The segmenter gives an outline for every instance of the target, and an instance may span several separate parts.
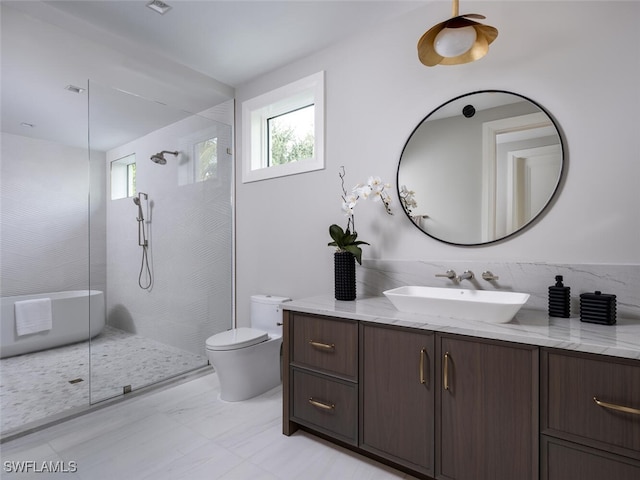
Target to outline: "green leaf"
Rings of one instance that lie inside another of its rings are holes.
[[[357,262],[361,265],[361,260],[362,252],[361,248],[355,245],[348,245],[344,247],[344,250],[353,254]]]
[[[338,225],[334,224],[329,227],[330,236],[334,240],[328,243],[328,246],[334,246],[343,251],[351,252],[359,263],[361,265],[361,259],[362,251],[359,245],[369,245],[368,243],[357,239],[357,233],[355,232],[351,233],[349,229],[344,230]]]
[[[334,224],[329,227],[329,232],[332,239],[334,240],[335,246],[338,246],[339,248],[343,248],[344,242],[345,233],[339,225]]]

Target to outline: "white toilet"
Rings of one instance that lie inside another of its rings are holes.
[[[206,341],[207,356],[219,377],[222,400],[231,402],[245,400],[259,395],[279,385],[281,381],[280,357],[282,340],[282,312],[281,303],[292,300],[285,297],[265,295],[253,295],[251,299],[251,328],[242,327],[229,330],[209,337]]]

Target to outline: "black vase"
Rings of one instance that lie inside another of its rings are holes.
[[[343,251],[334,253],[335,296],[335,300],[343,300],[350,301],[356,299],[356,276],[355,257],[349,252]]]

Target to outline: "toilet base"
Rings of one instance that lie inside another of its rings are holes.
[[[217,351],[207,350],[208,358],[218,375],[220,383],[220,397],[223,401],[234,402],[246,400],[262,394],[278,386],[281,382],[280,356],[282,341],[282,337],[273,337],[268,340],[256,345],[235,350]]]

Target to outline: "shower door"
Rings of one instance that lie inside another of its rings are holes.
[[[105,328],[90,343],[91,404],[207,366],[205,343],[206,337],[231,328],[233,298],[232,265],[232,179],[233,173],[232,142],[233,100],[196,115],[89,81],[89,135],[91,168],[104,168],[106,183],[91,186],[90,210],[97,220],[91,224],[91,287],[105,292]]]

